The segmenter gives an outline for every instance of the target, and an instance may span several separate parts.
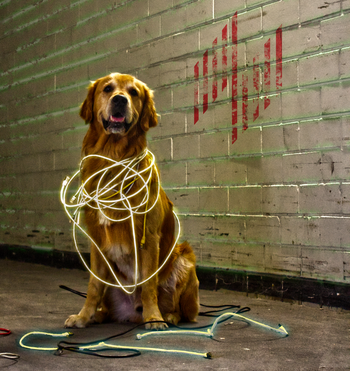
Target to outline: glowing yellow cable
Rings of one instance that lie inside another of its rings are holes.
[[[199,335],[212,338],[214,335],[214,331],[217,326],[224,317],[235,317],[273,331],[288,337],[288,333],[284,327],[280,325],[277,329],[236,313],[226,312],[216,319],[211,327],[206,331],[200,331],[187,329],[187,330],[154,331],[141,334],[137,334],[136,338],[141,339],[148,336],[161,335],[172,335],[176,334],[185,335]],[[78,347],[81,351],[94,349],[97,350],[102,348],[121,349],[128,349],[148,351],[171,353],[184,354],[200,356],[207,358],[211,358],[211,353],[202,353],[190,351],[149,347],[141,347],[117,345],[103,342]],[[70,332],[65,332],[60,334],[34,331],[26,334],[20,339],[19,343],[21,347],[34,350],[46,351],[59,349],[56,347],[38,347],[26,345],[23,344],[23,340],[27,337],[33,335],[42,335],[54,337],[61,337],[74,335]]]
[[[223,315],[217,318],[212,327],[212,331],[214,331],[214,329],[217,325],[220,319],[225,316],[231,316],[239,318],[254,324],[260,326],[264,328],[278,333],[282,335],[287,336],[289,335],[285,328],[282,326],[280,324],[278,328],[275,328],[270,326],[251,319],[249,318],[236,313],[224,313]]]
[[[113,194],[104,198],[102,198],[102,200],[106,200],[112,198],[112,197],[117,195],[122,191],[118,191]],[[136,180],[135,178],[133,181],[126,185],[123,189],[124,190],[126,189],[133,184]]]
[[[84,206],[88,206],[99,211],[106,219],[115,222],[120,222],[130,219],[132,230],[134,249],[135,262],[134,271],[138,273],[138,249],[134,221],[134,215],[141,215],[150,212],[155,206],[159,199],[160,187],[159,175],[155,163],[155,158],[152,152],[147,149],[137,157],[120,161],[116,161],[100,155],[89,155],[83,158],[80,165],[81,170],[83,162],[90,158],[98,158],[106,160],[110,165],[100,170],[93,174],[86,180],[81,185],[73,197],[69,205],[66,201],[68,189],[74,179],[80,175],[80,169],[70,178],[68,177],[63,181],[60,194],[61,201],[68,216],[73,223],[73,238],[76,250],[86,268],[94,277],[107,285],[121,288],[125,293],[130,294],[135,293],[136,288],[154,277],[164,266],[173,252],[180,235],[180,223],[175,211],[173,213],[178,225],[178,232],[174,244],[170,250],[168,255],[155,272],[151,275],[141,282],[138,282],[138,275],[134,273],[134,284],[122,285],[109,262],[96,243],[80,225],[80,211]],[[76,228],[86,235],[95,246],[108,267],[116,283],[107,282],[93,273],[83,258],[78,246],[76,238]],[[123,185],[137,176],[143,185],[133,194],[127,195],[122,192],[126,187]],[[124,172],[124,177],[121,182],[120,200],[111,200],[102,197],[109,193],[115,186],[114,182],[116,182]],[[149,206],[150,190],[149,183],[155,171],[158,186],[156,196],[153,203]],[[128,215],[125,218],[115,219],[110,218],[103,210],[108,210],[127,211]],[[123,169],[103,187],[101,185],[104,178],[111,168]],[[97,176],[100,177],[95,191],[89,196],[84,186]],[[132,206],[129,199],[144,191],[146,193],[138,205]],[[142,170],[135,169],[147,156],[150,160],[147,166]],[[145,179],[140,175],[150,173]],[[75,209],[72,215],[68,210],[72,208]],[[116,203],[122,203],[122,206],[116,207]]]
[[[145,337],[155,335],[177,335],[175,334],[182,335],[202,335],[208,337],[212,337],[213,335],[210,329],[206,330],[208,331],[185,330],[168,330],[154,331],[141,334],[137,334],[136,337],[139,341],[140,340]]]
[[[209,358],[211,357],[210,353],[202,353],[182,350],[174,349],[167,349],[151,347],[140,347],[130,346],[116,345],[108,343],[102,341],[102,342],[97,343],[89,345],[86,345],[79,347],[79,351],[90,350],[96,350],[104,348],[119,349],[131,350],[148,351],[167,353],[172,353],[194,355]],[[21,347],[33,350],[46,351],[50,351],[57,350],[59,347],[40,347],[25,345],[23,344],[23,340],[27,337],[34,335],[42,335],[54,337],[70,336],[74,334],[66,332],[59,334],[34,331],[26,334],[20,339],[19,343]]]
[[[211,327],[206,331],[200,331],[187,329],[185,330],[178,330],[158,331],[154,331],[136,335],[137,339],[141,339],[148,336],[161,335],[187,334],[192,335],[200,335],[208,337],[214,337],[214,331],[217,326],[221,320],[225,317],[236,317],[243,320],[273,331],[285,336],[288,336],[288,333],[284,327],[280,325],[278,328],[274,328],[236,313],[227,312],[223,314],[216,319]]]
[[[146,242],[146,223],[147,215],[148,203],[148,199],[147,201],[144,216],[143,231],[143,235],[140,244],[140,245],[141,250],[144,246]],[[148,192],[150,193],[151,182],[151,178],[148,184]]]
[[[69,332],[65,332],[60,334],[43,332],[38,331],[34,331],[26,334],[20,339],[19,343],[21,347],[33,350],[39,350],[44,351],[57,350],[58,348],[57,346],[53,348],[54,347],[37,347],[25,345],[23,344],[23,340],[27,337],[33,335],[41,335],[55,337],[68,337],[73,335],[73,333]]]
[[[8,352],[4,352],[0,353],[0,358],[3,358],[12,360],[16,360],[20,358],[21,357],[17,354]]]

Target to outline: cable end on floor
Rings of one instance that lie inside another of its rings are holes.
[[[284,335],[287,336],[289,335],[287,331],[284,327],[285,326],[283,326],[279,324],[279,332]]]

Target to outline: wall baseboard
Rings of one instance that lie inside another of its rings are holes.
[[[298,277],[294,277],[282,275],[277,275],[236,270],[197,266],[197,275],[200,282],[200,289],[214,290],[225,289],[246,293],[248,295],[252,295],[268,297],[275,300],[290,302],[295,302],[299,304],[306,302],[316,303],[321,307],[339,307],[345,309],[350,310],[350,284]],[[51,266],[57,268],[79,269],[86,270],[77,253],[68,251],[37,249],[25,246],[0,244],[0,259],[6,259]],[[82,253],[84,258],[88,263],[90,260],[90,253]]]

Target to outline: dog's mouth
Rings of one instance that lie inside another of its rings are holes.
[[[131,125],[131,123],[126,122],[126,117],[122,113],[118,112],[114,114],[109,116],[108,120],[107,120],[102,117],[103,124],[104,128],[108,133],[115,134],[125,134],[130,129]]]

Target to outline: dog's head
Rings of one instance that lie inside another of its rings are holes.
[[[153,99],[153,94],[147,85],[130,75],[116,73],[112,73],[91,83],[87,96],[81,107],[80,116],[84,119],[86,123],[93,123],[103,129],[107,135],[115,135],[126,136],[137,124],[145,133],[149,128],[157,125],[157,117]]]

